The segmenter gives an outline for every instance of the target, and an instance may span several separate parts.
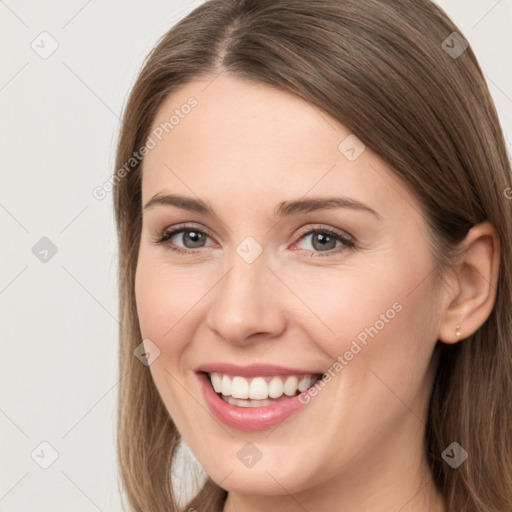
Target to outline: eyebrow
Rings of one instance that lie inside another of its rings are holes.
[[[281,218],[288,216],[311,212],[323,209],[344,208],[348,208],[369,213],[379,219],[383,219],[381,215],[369,206],[353,198],[335,196],[333,197],[323,197],[303,198],[295,200],[281,202],[274,210],[274,215]],[[144,210],[149,209],[157,205],[163,205],[172,206],[186,210],[208,215],[214,214],[214,211],[210,204],[200,199],[178,195],[171,194],[161,195],[157,194],[150,199],[144,206]]]

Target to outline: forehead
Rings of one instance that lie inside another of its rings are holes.
[[[251,207],[256,208],[269,201],[274,203],[310,194],[317,195],[339,193],[356,196],[378,210],[391,200],[391,206],[409,206],[413,200],[388,168],[346,128],[324,111],[293,94],[283,90],[221,74],[217,77],[207,77],[196,80],[180,88],[167,98],[158,111],[151,129],[151,136],[156,144],[143,161],[143,201],[162,191],[196,195],[213,204],[219,202],[247,205],[252,196]],[[352,146],[355,151],[346,153]]]
[[[152,126],[152,132],[163,126],[167,146],[179,151],[185,143],[190,150],[199,145],[209,145],[209,159],[227,150],[241,161],[249,161],[256,156],[260,158],[282,156],[308,152],[311,157],[320,156],[325,158],[329,152],[331,157],[337,157],[337,143],[348,131],[319,108],[286,91],[265,85],[222,75],[215,78],[203,78],[187,84],[168,97],[158,111]],[[196,105],[190,109],[186,106],[195,101]],[[166,123],[169,134],[165,133]]]

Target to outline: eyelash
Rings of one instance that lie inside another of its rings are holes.
[[[300,240],[311,234],[320,233],[327,234],[343,244],[343,245],[337,248],[324,251],[315,251],[303,249],[297,249],[300,251],[311,253],[312,258],[314,254],[322,257],[327,256],[331,256],[347,249],[352,249],[356,247],[355,242],[333,229],[318,226],[300,234],[299,239]],[[191,225],[183,225],[171,230],[166,229],[161,233],[152,242],[156,244],[164,244],[170,240],[176,234],[189,231],[193,231],[212,238],[206,232]],[[167,244],[169,249],[179,254],[190,254],[197,251],[194,249],[184,249],[170,243]]]

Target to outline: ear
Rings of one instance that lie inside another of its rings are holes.
[[[447,306],[441,313],[438,338],[442,342],[451,344],[468,337],[478,330],[488,318],[494,306],[499,272],[500,253],[499,238],[493,225],[486,221],[472,227],[465,238],[461,243],[462,254],[454,270],[454,274],[448,289]],[[456,333],[457,329],[461,333],[459,337]]]

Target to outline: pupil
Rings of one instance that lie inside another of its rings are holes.
[[[196,232],[192,231],[190,231],[185,233],[185,237],[189,239],[193,245],[194,247],[196,246],[200,246],[201,238],[202,238],[201,233]],[[195,244],[200,244],[198,245],[194,245]]]

